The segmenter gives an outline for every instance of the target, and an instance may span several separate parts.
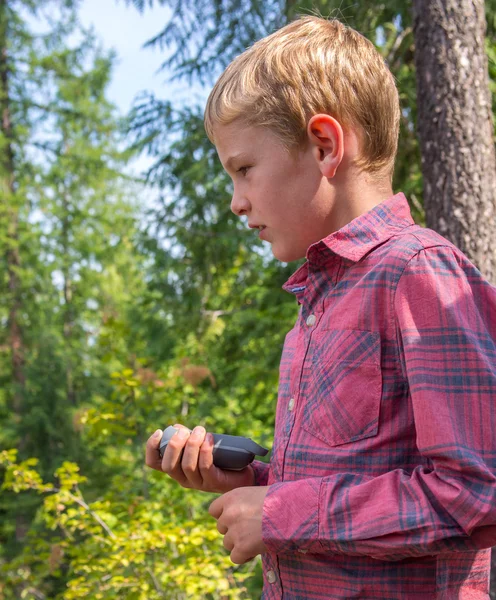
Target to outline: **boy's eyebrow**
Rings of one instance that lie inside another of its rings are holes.
[[[239,160],[245,160],[245,156],[247,156],[243,153],[239,153],[228,158],[223,168],[227,171],[231,168],[234,161]]]

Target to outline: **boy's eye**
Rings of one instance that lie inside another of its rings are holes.
[[[246,166],[245,166],[238,168],[237,172],[242,174],[244,176],[246,175],[250,167]]]

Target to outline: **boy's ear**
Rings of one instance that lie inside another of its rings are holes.
[[[328,114],[317,114],[312,117],[307,126],[307,133],[315,159],[323,176],[330,178],[334,177],[338,168],[342,161],[344,153],[344,136],[343,129],[339,122]]]

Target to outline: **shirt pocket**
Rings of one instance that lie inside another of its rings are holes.
[[[308,381],[308,389],[302,417],[302,428],[329,445],[334,446],[354,442],[377,435],[378,431],[382,386],[380,333],[355,330],[316,330],[312,337]]]

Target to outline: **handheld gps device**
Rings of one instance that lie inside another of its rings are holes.
[[[254,459],[256,455],[265,456],[269,450],[256,443],[249,438],[224,434],[213,434],[214,441],[213,456],[214,465],[220,468],[230,470],[241,470],[250,464]],[[164,453],[169,441],[178,429],[170,426],[164,430],[159,447],[159,452],[161,458]]]

